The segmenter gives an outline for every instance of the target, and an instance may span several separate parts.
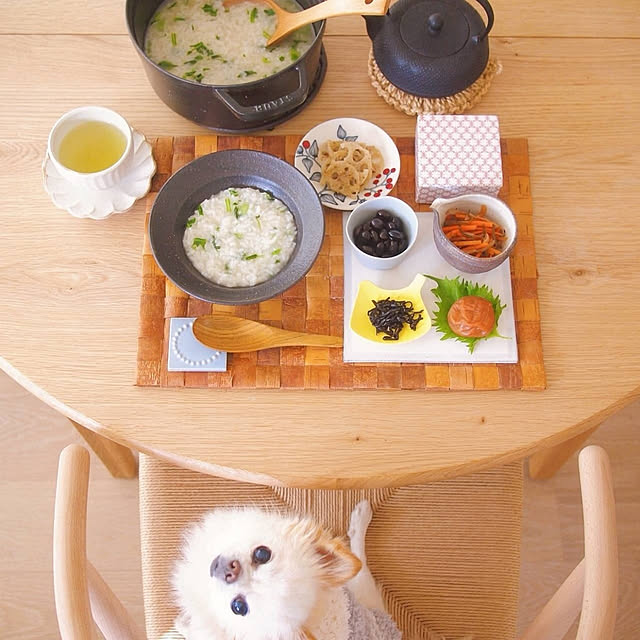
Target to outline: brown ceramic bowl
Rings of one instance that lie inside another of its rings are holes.
[[[435,245],[439,253],[447,262],[460,271],[466,273],[483,273],[494,269],[504,262],[511,253],[517,240],[517,225],[515,217],[510,208],[502,201],[497,198],[482,194],[470,194],[448,199],[435,199],[431,206],[434,213],[433,232]],[[448,240],[443,231],[441,224],[449,210],[455,208],[472,213],[477,213],[484,204],[487,209],[487,217],[504,228],[506,235],[506,245],[499,255],[488,258],[482,258],[469,255],[465,253]]]
[[[149,235],[152,252],[158,264],[168,278],[182,290],[199,299],[225,305],[243,305],[255,303],[274,297],[292,286],[308,272],[316,259],[324,238],[324,215],[317,193],[309,181],[294,167],[274,156],[262,152],[237,149],[217,152],[198,158],[182,168],[167,181],[158,194],[152,208],[149,221]],[[296,247],[287,264],[273,277],[261,283],[246,287],[227,287],[219,285],[206,278],[193,266],[183,247],[182,240],[186,222],[200,202],[229,187],[254,187],[271,193],[291,210],[297,228]]]

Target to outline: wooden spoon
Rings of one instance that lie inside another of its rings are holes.
[[[220,314],[212,314],[205,316],[197,317],[193,325],[193,332],[196,338],[208,347],[234,353],[247,352],[274,347],[289,346],[314,346],[337,347],[342,346],[342,338],[338,337],[290,331],[281,329],[238,317]]]
[[[268,47],[275,45],[282,39],[292,32],[301,27],[314,22],[323,20],[327,18],[346,15],[383,15],[387,13],[391,0],[326,0],[305,10],[293,13],[283,9],[273,0],[257,0],[272,8],[276,15],[277,23],[275,31],[267,43]],[[223,5],[228,7],[247,0],[224,0]]]

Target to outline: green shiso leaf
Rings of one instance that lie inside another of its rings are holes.
[[[197,237],[193,239],[192,246],[194,249],[198,247],[204,248],[206,244],[206,239],[205,239]]]
[[[433,324],[437,331],[443,334],[441,340],[453,339],[465,344],[472,354],[478,341],[496,337],[505,338],[499,334],[497,329],[502,311],[506,306],[501,304],[500,298],[494,294],[487,285],[483,285],[462,279],[458,276],[452,279],[446,278],[441,279],[424,273],[427,277],[436,282],[437,286],[431,290],[436,297],[437,308],[433,318]],[[489,301],[493,307],[495,316],[495,322],[493,330],[483,338],[462,337],[453,332],[447,320],[448,313],[452,305],[459,299],[466,296],[476,296],[481,297]]]

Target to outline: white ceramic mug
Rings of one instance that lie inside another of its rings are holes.
[[[126,172],[129,160],[133,153],[132,132],[130,125],[120,114],[105,107],[93,106],[86,106],[74,109],[61,116],[50,131],[47,150],[49,157],[59,173],[71,182],[94,189],[105,189],[113,187],[121,181]],[[58,158],[60,143],[67,133],[76,126],[86,121],[94,121],[107,123],[113,125],[125,136],[126,142],[125,149],[121,156],[115,163],[103,170],[97,172],[87,173],[78,172],[70,169],[60,162]]]
[[[393,268],[403,260],[412,248],[417,237],[418,227],[418,222],[416,214],[410,206],[400,199],[390,196],[386,196],[366,201],[355,208],[349,216],[345,228],[345,234],[358,260],[368,268],[385,270]],[[385,258],[369,255],[357,247],[353,239],[355,228],[374,217],[377,211],[382,209],[387,210],[402,221],[408,241],[408,246],[403,252],[395,256]]]

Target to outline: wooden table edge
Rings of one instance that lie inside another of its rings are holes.
[[[640,387],[636,388],[595,414],[571,427],[530,445],[526,445],[493,455],[479,458],[471,462],[441,466],[415,472],[385,472],[381,475],[338,477],[334,475],[323,475],[297,474],[289,476],[286,471],[277,477],[259,472],[219,465],[177,455],[130,438],[123,438],[112,430],[68,406],[34,383],[6,360],[0,356],[0,369],[29,392],[62,415],[101,436],[121,445],[187,469],[236,481],[271,486],[282,486],[311,489],[368,489],[394,487],[428,483],[473,473],[527,458],[533,454],[558,445],[596,427],[607,418],[640,397]]]

